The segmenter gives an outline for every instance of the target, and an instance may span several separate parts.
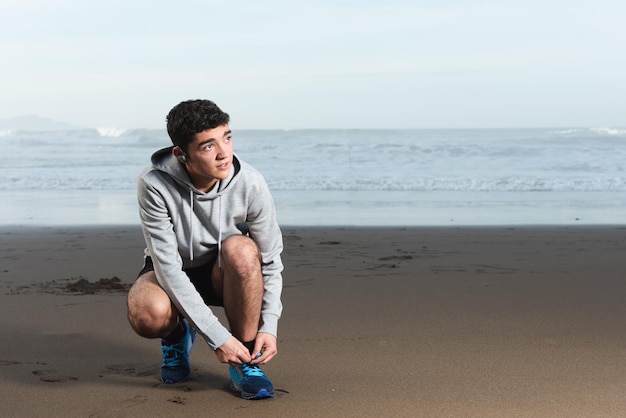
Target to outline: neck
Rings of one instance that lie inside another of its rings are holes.
[[[204,193],[206,193],[210,191],[214,188],[218,181],[217,179],[213,179],[210,183],[196,184],[195,182],[193,183],[196,188],[200,191]]]

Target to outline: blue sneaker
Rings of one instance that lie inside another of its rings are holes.
[[[178,342],[174,344],[167,345],[163,339],[161,343],[162,352],[161,381],[167,384],[172,384],[185,381],[191,379],[191,368],[189,358],[189,354],[196,337],[196,333],[194,329],[190,327],[186,320],[182,318],[181,322],[186,330],[184,337]]]
[[[232,381],[230,385],[230,389],[240,393],[243,399],[260,399],[274,396],[274,389],[272,384],[258,365],[252,365],[248,363],[240,365],[234,366],[230,364],[229,369],[230,376]]]

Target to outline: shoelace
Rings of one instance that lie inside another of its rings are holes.
[[[241,366],[242,371],[243,373],[246,377],[255,376],[264,376],[264,374],[262,370],[257,366],[246,363]]]
[[[163,366],[168,367],[174,367],[180,365],[180,360],[183,356],[184,348],[184,344],[178,343],[178,344],[163,346]]]

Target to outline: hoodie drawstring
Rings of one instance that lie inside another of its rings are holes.
[[[194,198],[194,194],[192,189],[190,189],[190,204],[189,221],[190,229],[189,242],[189,246],[190,260],[193,261],[194,259],[193,244],[193,227],[194,223],[193,220]],[[218,195],[218,238],[217,242],[218,246],[218,266],[221,270],[221,257],[222,235],[222,202],[221,195]]]
[[[222,208],[221,195],[218,195],[218,249],[218,266],[221,271],[221,254],[222,232],[222,224],[221,220],[222,216],[221,211],[222,213]]]
[[[190,190],[190,205],[189,222],[190,226],[189,245],[190,259],[192,262],[194,258],[193,249],[193,218],[194,200],[194,196],[193,191],[190,187],[189,192]]]

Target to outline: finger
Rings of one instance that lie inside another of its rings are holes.
[[[249,363],[252,359],[252,358],[247,351],[243,352],[240,352],[238,356],[238,360],[241,362],[238,364]]]
[[[275,355],[271,354],[272,355],[268,355],[263,358],[260,359],[260,364],[263,365],[267,364]]]
[[[258,352],[256,355],[252,356],[251,364],[258,364],[265,360],[264,359],[265,353]]]
[[[264,351],[263,348],[263,342],[261,339],[257,338],[255,344],[253,352],[253,358]]]
[[[266,364],[276,356],[277,352],[276,350],[266,350],[261,357],[260,357],[254,361],[253,360],[253,364],[262,364],[262,365]]]

